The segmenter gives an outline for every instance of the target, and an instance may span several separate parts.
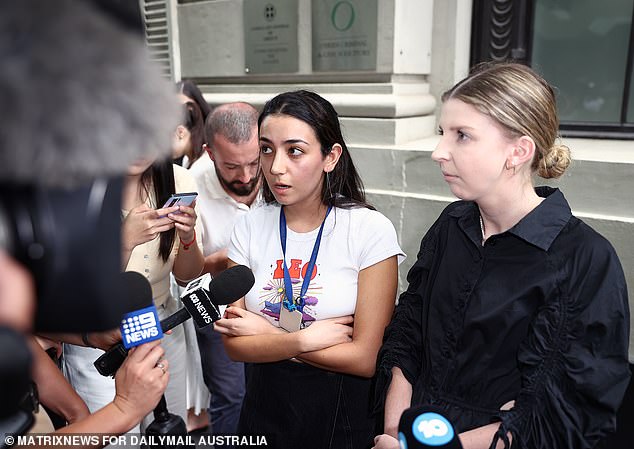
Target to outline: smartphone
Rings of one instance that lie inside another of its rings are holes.
[[[178,193],[172,194],[162,207],[163,208],[171,207],[176,206],[191,206],[198,194],[197,192],[190,192],[186,193]],[[159,218],[163,218],[163,216]]]

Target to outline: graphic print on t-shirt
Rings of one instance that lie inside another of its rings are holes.
[[[270,265],[272,270],[271,279],[262,288],[260,296],[261,313],[278,320],[282,303],[286,296],[285,292],[283,262],[281,258]],[[315,283],[315,278],[318,277],[319,269],[319,264],[315,264],[309,286],[304,299],[304,306],[302,311],[303,317],[303,322],[309,324],[317,319],[316,306],[318,302],[318,296],[323,288]],[[293,292],[292,296],[295,300],[300,294],[302,284],[307,273],[308,262],[304,263],[301,259],[291,259],[288,269],[291,280]]]

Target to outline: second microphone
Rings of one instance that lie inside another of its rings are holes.
[[[163,332],[168,331],[192,317],[197,327],[201,328],[205,327],[221,318],[218,306],[231,304],[247,294],[254,284],[254,276],[250,269],[243,265],[238,265],[225,270],[212,280],[211,274],[206,274],[190,282],[181,297],[184,307],[159,322]],[[113,376],[127,355],[127,349],[121,343],[112,347],[96,360],[94,365],[98,372],[104,376]],[[147,302],[151,305],[151,297]]]

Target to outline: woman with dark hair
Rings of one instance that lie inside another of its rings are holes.
[[[204,98],[200,90],[196,84],[192,81],[188,80],[184,80],[177,83],[177,88],[179,93],[185,97],[190,101],[194,102],[200,109],[204,119],[208,116],[212,109]]]
[[[180,98],[186,109],[184,122],[177,128],[174,136],[173,151],[173,159],[181,162],[183,167],[189,168],[203,155],[204,151],[203,146],[205,142],[204,133],[204,125],[206,118],[211,111],[211,109],[196,84],[188,80],[177,82],[177,87]]]
[[[166,159],[155,161],[142,160],[130,166],[123,186],[121,239],[122,243],[122,265],[126,271],[135,271],[144,275],[151,284],[153,299],[161,319],[176,311],[178,305],[170,292],[170,272],[182,286],[202,273],[203,263],[202,244],[196,234],[200,235],[195,206],[176,206],[161,208],[172,193],[196,191],[196,185],[188,171]],[[101,350],[65,344],[64,353],[66,375],[92,413],[112,401],[115,392],[113,379],[101,376],[93,366],[93,362],[102,354]],[[168,384],[165,395],[169,410],[186,420],[186,369],[184,333],[179,325],[162,343],[170,367]],[[148,425],[154,418],[149,414],[141,424],[142,428]]]
[[[262,170],[265,177],[264,193],[267,204],[252,211],[235,225],[228,253],[229,265],[245,264],[254,272],[256,283],[247,295],[227,309],[226,318],[215,322],[215,329],[224,335],[225,348],[233,359],[247,362],[247,385],[238,431],[244,434],[267,434],[272,448],[366,448],[371,446],[375,424],[369,409],[369,390],[384,329],[388,322],[395,303],[398,263],[405,257],[398,244],[394,227],[388,219],[367,205],[361,182],[344,141],[336,111],[329,102],[313,92],[297,91],[280,94],[267,103],[258,120]]]
[[[321,200],[324,206],[334,206],[342,208],[364,207],[371,209],[375,209],[366,203],[362,182],[352,161],[350,153],[344,141],[336,111],[329,102],[313,93],[308,91],[298,91],[279,95],[266,104],[258,120],[258,126],[261,130],[263,121],[270,115],[287,115],[303,122],[311,128],[321,146],[322,157],[339,157],[330,171],[324,171],[325,182],[321,183]],[[263,187],[264,200],[268,203],[279,202],[267,182]],[[335,145],[341,147],[340,151],[332,153],[333,149],[338,150]],[[267,153],[263,150],[263,155]]]
[[[178,165],[182,165],[185,168],[190,168],[193,163],[202,155],[204,142],[204,121],[200,108],[193,102],[188,100],[183,103],[184,107],[184,116],[183,123],[178,126],[173,134],[172,153],[172,158]]]

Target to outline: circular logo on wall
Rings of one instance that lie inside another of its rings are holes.
[[[344,1],[338,1],[334,6],[331,12],[331,22],[334,28],[339,31],[347,31],[353,25],[355,18],[355,13],[354,6],[348,1],[342,0]]]

